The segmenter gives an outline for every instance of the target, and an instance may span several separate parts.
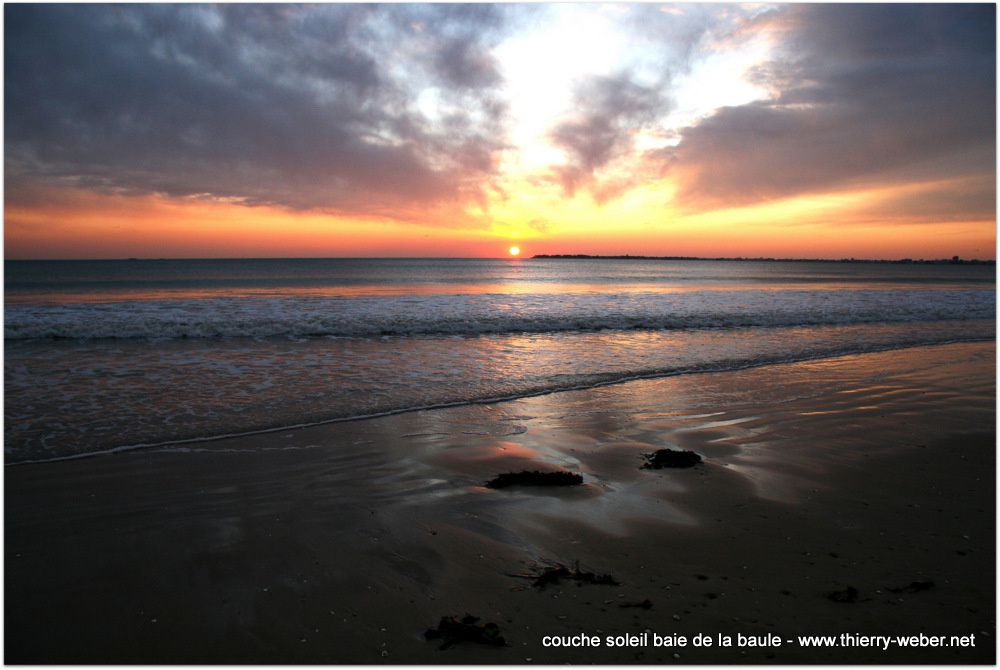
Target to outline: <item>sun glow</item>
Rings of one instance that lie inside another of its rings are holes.
[[[518,256],[519,255],[521,250],[518,246],[511,246],[509,249],[509,254],[514,257]]]

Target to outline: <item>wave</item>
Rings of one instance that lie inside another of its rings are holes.
[[[5,340],[171,339],[361,337],[432,335],[471,336],[489,334],[649,329],[654,330],[805,326],[983,319],[995,319],[995,290],[991,289],[806,290],[695,291],[674,293],[576,294],[492,294],[373,297],[217,298],[194,300],[161,300],[55,305],[6,305],[5,310]]]

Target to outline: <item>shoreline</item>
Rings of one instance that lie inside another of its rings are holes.
[[[653,260],[676,261],[709,261],[779,263],[842,263],[879,264],[947,265],[996,265],[996,259],[962,259],[957,256],[951,258],[933,259],[921,259],[903,258],[899,259],[815,258],[739,257],[660,256],[632,255],[552,254],[534,254],[530,259],[547,260]]]
[[[386,410],[365,414],[351,415],[236,432],[196,436],[145,443],[122,445],[97,450],[42,459],[29,459],[4,463],[5,468],[28,465],[35,465],[109,456],[150,449],[255,436],[349,422],[369,420],[409,413],[481,405],[486,405],[509,402],[559,393],[588,390],[638,381],[654,380],[689,375],[722,374],[778,365],[784,365],[918,348],[993,342],[995,339],[979,338],[957,340],[947,340],[931,343],[908,343],[869,347],[862,351],[838,352],[820,352],[813,355],[784,359],[773,359],[753,361],[726,368],[708,367],[649,372],[561,387],[524,392],[506,396],[487,397]]]
[[[986,342],[926,346],[728,371],[640,380],[499,402],[421,411],[83,459],[6,470],[6,661],[59,663],[583,663],[993,663],[995,627],[995,345]],[[642,633],[832,635],[843,633],[975,634],[982,644],[970,649],[756,648],[544,648],[542,635]],[[441,618],[469,614],[498,624],[509,647],[461,643],[444,651],[421,635]],[[570,489],[491,491],[482,483],[502,471],[556,467],[583,473],[584,485]],[[613,574],[619,586],[559,584],[536,590],[519,575],[574,561],[593,572]],[[706,462],[688,471],[642,471],[641,455],[659,447],[695,450]],[[854,602],[836,602],[827,595],[852,588],[860,594]],[[910,583],[934,583],[910,594]]]

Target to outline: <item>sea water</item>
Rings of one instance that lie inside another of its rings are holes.
[[[5,262],[5,457],[7,463],[53,459],[447,405],[482,402],[647,377],[715,371],[912,346],[995,339],[995,269],[994,265],[607,259],[250,259],[246,260],[15,261]]]

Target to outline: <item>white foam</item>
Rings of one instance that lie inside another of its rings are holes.
[[[430,335],[470,336],[488,334],[562,332],[606,330],[777,327],[869,323],[887,323],[995,318],[995,290],[991,289],[870,289],[698,291],[675,293],[649,293],[491,294],[364,297],[226,298],[136,301],[50,305],[6,305],[5,310],[5,338],[9,340],[52,339],[169,339],[359,337]]]

